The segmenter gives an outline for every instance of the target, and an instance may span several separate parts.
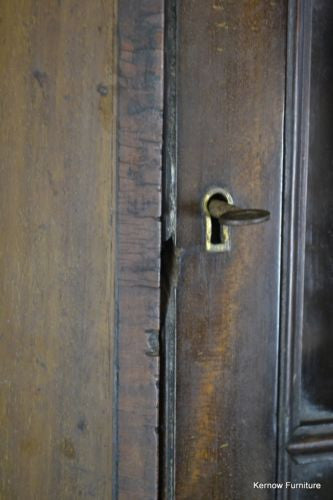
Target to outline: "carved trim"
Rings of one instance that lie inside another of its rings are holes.
[[[289,4],[288,21],[287,60],[285,138],[285,167],[283,213],[281,286],[281,313],[280,376],[280,409],[278,438],[279,442],[279,474],[282,480],[288,476],[288,462],[285,451],[291,430],[300,426],[300,416],[301,350],[303,315],[304,259],[306,221],[306,196],[308,161],[308,143],[310,80],[312,12],[312,0],[291,0]]]
[[[304,426],[299,427],[294,433],[288,445],[287,449],[289,453],[296,462],[302,464],[320,460],[333,460],[333,423],[328,424],[324,424]]]

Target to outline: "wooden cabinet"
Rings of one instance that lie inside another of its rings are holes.
[[[163,500],[324,499],[333,498],[332,229],[332,147],[331,134],[333,67],[331,63],[333,8],[328,0],[211,0],[122,0],[2,0],[0,18],[0,132],[0,500],[80,499]],[[208,201],[211,195],[244,208],[269,209],[271,219],[261,224],[226,226],[210,215]]]

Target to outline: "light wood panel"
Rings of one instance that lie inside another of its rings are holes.
[[[38,499],[111,498],[112,470],[112,421],[114,284],[114,148],[115,132],[114,128],[115,2],[100,0],[2,0],[1,5],[0,36],[0,230],[1,234],[0,247],[0,454],[1,458],[0,499]]]

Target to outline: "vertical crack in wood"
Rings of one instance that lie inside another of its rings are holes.
[[[164,81],[164,127],[162,183],[163,187],[162,210],[162,249],[161,272],[161,340],[160,407],[160,477],[159,498],[173,500],[175,492],[175,424],[176,384],[176,288],[178,276],[180,254],[177,255],[176,244],[177,190],[177,117],[176,94],[176,81],[177,63],[176,59],[177,37],[177,0],[165,0],[165,57],[164,66],[165,70]]]

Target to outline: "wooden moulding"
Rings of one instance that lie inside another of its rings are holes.
[[[133,498],[152,499],[158,496],[158,409],[160,285],[161,197],[162,112],[163,104],[163,34],[164,8],[162,0],[122,0],[118,5],[118,82],[117,173],[118,177],[117,196],[117,334],[116,363],[115,440],[114,498]]]

